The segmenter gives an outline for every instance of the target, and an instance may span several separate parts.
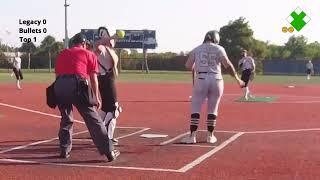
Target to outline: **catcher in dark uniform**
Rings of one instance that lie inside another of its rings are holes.
[[[100,94],[102,101],[102,105],[101,109],[102,111],[100,114],[104,120],[106,126],[108,131],[108,135],[115,145],[119,143],[114,137],[114,133],[116,126],[116,121],[122,109],[119,105],[117,97],[117,92],[115,82],[115,80],[118,75],[117,62],[118,64],[118,57],[114,49],[116,35],[111,36],[106,28],[100,27],[98,30],[98,34],[101,38],[95,43],[96,49],[96,54],[98,58],[99,69],[99,73],[98,77]]]

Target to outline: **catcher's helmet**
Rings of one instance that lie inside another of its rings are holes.
[[[101,37],[105,35],[106,34],[107,34],[109,38],[110,36],[108,29],[105,27],[99,27],[98,29],[98,33],[97,31],[99,37]]]
[[[213,30],[208,32],[207,32],[204,39],[204,43],[210,41],[213,43],[218,44],[219,44],[220,39],[219,32],[215,30]]]

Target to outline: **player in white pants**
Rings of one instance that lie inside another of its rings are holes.
[[[13,71],[16,77],[16,81],[17,79],[16,83],[17,89],[21,90],[22,89],[20,83],[22,79],[23,81],[23,75],[21,69],[21,61],[20,54],[21,53],[17,52],[16,51],[15,56],[13,59]]]
[[[207,127],[208,131],[207,142],[210,143],[215,143],[217,140],[214,134],[214,129],[216,125],[216,120],[218,113],[218,107],[223,93],[224,85],[223,79],[221,71],[221,64],[230,71],[230,74],[235,78],[241,88],[245,84],[238,76],[223,47],[218,44],[220,39],[218,31],[210,31],[206,33],[203,44],[199,46],[192,50],[186,63],[186,67],[190,70],[192,70],[195,72],[191,103],[191,114],[190,135],[182,139],[182,143],[192,144],[196,142],[196,132],[198,127],[200,116],[201,106],[206,98],[208,98],[207,104],[208,108],[207,117]]]
[[[313,65],[310,59],[306,65],[306,70],[307,68],[306,72],[307,70],[307,80],[310,80],[311,76],[312,73],[313,75],[314,71]]]

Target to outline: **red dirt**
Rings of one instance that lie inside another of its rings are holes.
[[[256,134],[245,134],[215,154],[185,173],[164,172],[118,169],[77,167],[69,167],[11,162],[0,162],[0,179],[133,179],[254,179],[279,179],[283,180],[300,179],[318,179],[320,166],[319,145],[320,129],[315,131]],[[119,91],[120,101],[124,109],[119,120],[119,126],[135,126],[152,128],[147,133],[155,133],[168,134],[169,138],[158,140],[143,139],[136,135],[120,140],[122,154],[117,161],[110,163],[100,162],[104,159],[98,155],[90,142],[76,142],[70,160],[61,160],[70,163],[109,166],[123,166],[178,169],[212,149],[208,147],[177,147],[170,144],[162,147],[156,145],[188,130],[191,84],[147,84],[139,83],[135,84],[119,84]],[[318,94],[320,87],[315,85],[301,86],[293,88],[277,85],[255,85],[253,89],[256,95],[278,96],[278,100],[274,103],[237,103],[233,101],[241,95],[241,90],[234,85],[226,84],[225,93],[220,108],[217,127],[218,130],[252,131],[290,129],[320,128],[319,115],[317,106],[320,100]],[[23,145],[36,141],[49,139],[57,136],[59,119],[6,107],[0,105],[0,151],[15,146]],[[58,111],[47,108],[45,104],[45,84],[24,84],[24,89],[20,91],[16,90],[13,84],[9,85],[1,85],[0,103],[4,103],[48,113],[58,114]],[[0,157],[21,160],[29,160],[41,162],[61,162],[55,157],[58,149],[57,140],[49,143],[1,154]],[[218,145],[233,135],[232,133],[217,133],[219,140]],[[85,130],[84,125],[75,123],[75,131]],[[205,110],[202,116],[200,129],[205,129]],[[133,132],[130,130],[118,130],[119,136]],[[201,133],[197,138],[201,141],[205,140],[205,134]],[[74,117],[81,120],[77,112]]]

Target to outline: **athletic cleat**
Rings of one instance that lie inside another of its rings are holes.
[[[188,144],[195,144],[196,142],[196,136],[194,131],[193,133],[192,133],[189,135],[185,137],[181,140],[181,143]]]
[[[213,135],[213,133],[208,132],[207,141],[208,143],[215,144],[213,143],[217,142],[217,138]]]
[[[119,145],[119,141],[116,139],[110,139],[113,145],[115,146]]]
[[[111,162],[117,159],[117,158],[120,154],[120,151],[115,149],[113,151],[112,149],[111,156],[112,157],[108,157],[106,154],[108,161],[109,162]]]
[[[66,152],[62,150],[60,153],[59,158],[68,159],[70,156],[70,152]]]

